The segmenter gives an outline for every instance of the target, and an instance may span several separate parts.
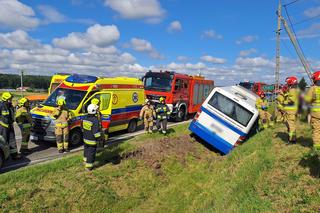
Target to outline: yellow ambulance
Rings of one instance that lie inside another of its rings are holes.
[[[98,98],[100,101],[100,111],[102,115],[102,125],[106,136],[112,132],[123,130],[128,130],[128,132],[134,132],[138,126],[143,123],[139,120],[139,113],[145,100],[144,87],[142,81],[136,78],[121,77],[111,78],[102,78],[94,76],[84,75],[71,75],[64,80],[42,104],[31,111],[33,119],[33,126],[31,134],[31,140],[36,141],[56,141],[54,130],[55,126],[54,119],[50,118],[56,106],[56,101],[60,98],[66,99],[66,104],[72,115],[69,125],[70,132],[69,137],[70,145],[79,145],[82,141],[81,122],[88,106],[93,98]]]
[[[51,79],[50,86],[48,90],[49,95],[65,80],[69,75],[70,77],[70,74],[64,73],[58,73],[54,75],[53,75]]]

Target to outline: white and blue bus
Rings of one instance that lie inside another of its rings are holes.
[[[229,153],[234,148],[242,143],[256,130],[258,122],[258,117],[259,113],[255,106],[255,103],[258,96],[252,92],[240,86],[232,86],[228,87],[218,87],[212,90],[212,91],[205,101],[189,126],[189,130],[202,139],[217,149],[225,154]]]

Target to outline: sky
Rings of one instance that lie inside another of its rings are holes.
[[[277,22],[276,12],[278,4],[278,0],[143,0],[21,0],[0,0],[0,73],[19,73],[22,69],[26,74],[45,75],[51,75],[58,72],[62,72],[106,76],[121,76],[142,77],[146,71],[170,70],[191,75],[201,74],[207,78],[215,80],[216,85],[231,85],[244,81],[261,81],[274,84],[276,42],[275,37]],[[304,53],[313,71],[320,68],[320,0],[282,0],[282,14],[290,24],[289,18]],[[283,83],[286,76],[296,75],[300,78],[307,76],[284,29],[282,29],[280,50],[281,60],[280,68],[281,72],[280,79]]]

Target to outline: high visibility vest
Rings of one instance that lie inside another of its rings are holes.
[[[311,103],[311,112],[320,112],[320,86],[312,86],[308,91],[306,95],[305,96],[305,100],[306,102]]]
[[[296,111],[298,110],[299,94],[299,90],[295,88],[290,88],[288,92],[286,96],[285,95],[284,106],[284,110],[287,111]]]
[[[256,101],[256,108],[259,110],[265,110],[261,108],[263,107],[262,106],[268,107],[268,101],[265,99],[263,99],[259,97]]]

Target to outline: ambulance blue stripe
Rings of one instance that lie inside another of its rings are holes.
[[[198,122],[196,121],[192,121],[188,129],[198,136],[217,149],[225,154],[229,153],[233,148],[233,145],[228,142],[216,134],[212,132],[211,132],[205,127]]]
[[[123,108],[113,109],[112,111],[112,115],[117,114],[129,112],[138,111],[142,109],[142,106],[128,106],[130,107]]]
[[[243,132],[227,122],[213,113],[208,110],[202,106],[201,109],[204,112],[214,119],[228,128],[232,130],[241,136],[246,136],[246,133]]]

